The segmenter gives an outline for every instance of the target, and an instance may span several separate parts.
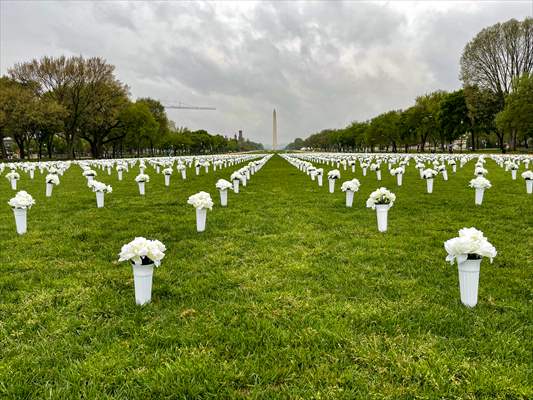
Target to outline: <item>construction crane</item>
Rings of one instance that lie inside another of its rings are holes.
[[[178,105],[164,105],[165,108],[170,109],[179,109],[198,110],[216,110],[216,108],[212,107],[203,107],[187,105],[187,104],[180,102],[178,102]]]

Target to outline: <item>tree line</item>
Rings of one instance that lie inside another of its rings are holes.
[[[479,32],[465,47],[460,61],[462,88],[452,92],[437,91],[417,97],[414,105],[404,110],[392,110],[362,122],[356,121],[342,129],[327,129],[311,135],[305,139],[298,138],[286,147],[291,150],[309,148],[326,151],[408,151],[412,149],[422,152],[428,149],[446,151],[454,144],[473,150],[485,147],[498,147],[503,152],[508,149],[515,150],[519,147],[529,148],[533,137],[533,18],[527,18],[523,21],[511,20],[488,27]]]
[[[178,128],[167,117],[164,106],[157,100],[149,98],[130,100],[128,87],[114,76],[114,67],[101,58],[63,57],[45,57],[16,65],[8,71],[8,75],[0,78],[0,158],[7,158],[10,152],[4,139],[11,138],[21,160],[35,154],[39,159],[43,157],[53,158],[59,155],[70,158],[90,155],[94,158],[154,155],[201,154],[254,150],[261,149],[263,145],[244,139],[241,135],[228,138],[219,134],[211,134],[204,130],[192,131],[184,127]]]

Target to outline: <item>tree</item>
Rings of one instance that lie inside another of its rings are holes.
[[[485,28],[474,37],[465,47],[460,61],[461,71],[461,78],[465,86],[476,86],[482,89],[489,90],[497,95],[502,103],[505,95],[511,91],[513,82],[515,78],[525,73],[533,72],[533,18],[527,18],[521,22],[514,19]]]
[[[416,121],[416,127],[415,131],[419,139],[420,152],[424,152],[426,143],[430,134],[437,132],[440,128],[438,124],[438,112],[440,108],[440,103],[446,94],[444,91],[436,91],[426,95],[420,96],[416,99],[416,103],[413,110],[413,120]]]
[[[63,133],[67,146],[68,155],[74,157],[74,145],[80,134],[88,126],[88,122],[93,118],[104,120],[105,116],[100,114],[104,111],[108,112],[104,105],[109,104],[109,99],[100,96],[110,96],[115,97],[116,94],[101,88],[108,87],[119,88],[120,92],[127,93],[127,87],[114,77],[114,66],[107,64],[105,60],[97,57],[85,59],[81,56],[68,58],[62,56],[57,58],[47,57],[16,65],[9,71],[10,76],[17,81],[24,84],[35,83],[41,95],[47,95],[64,107],[67,113],[64,119],[64,129]],[[91,149],[96,150],[91,143]]]
[[[441,148],[443,151],[445,142],[451,143],[469,131],[470,127],[470,120],[468,116],[468,110],[464,93],[465,92],[461,89],[446,95],[442,100],[437,115],[441,133],[440,138]]]
[[[129,104],[123,108],[119,116],[119,125],[114,128],[115,134],[123,138],[127,145],[130,149],[134,149],[139,157],[142,150],[147,147],[157,133],[159,128],[158,124],[147,105],[139,102]]]
[[[144,104],[148,107],[154,118],[158,124],[158,134],[153,136],[150,143],[151,151],[153,155],[153,150],[155,146],[164,142],[164,137],[168,134],[169,130],[169,122],[164,106],[157,100],[149,98],[141,98],[136,101],[138,103]]]
[[[471,127],[470,131],[471,135],[471,142],[472,150],[476,149],[480,135],[487,134],[494,132],[498,135],[499,147],[504,150],[503,134],[496,131],[495,126],[495,116],[503,107],[500,103],[500,98],[493,92],[487,89],[482,89],[476,86],[466,86],[464,91]]]
[[[512,150],[516,149],[517,136],[523,138],[527,145],[527,139],[533,135],[533,75],[529,74],[525,74],[515,81],[513,92],[506,96],[504,109],[496,115],[496,124],[499,132],[508,134],[511,140]]]

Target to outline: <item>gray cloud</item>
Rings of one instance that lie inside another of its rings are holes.
[[[511,18],[522,19],[531,13],[530,1],[409,3],[391,2],[219,2],[54,2],[1,1],[0,6],[0,74],[15,63],[46,55],[69,55],[102,56],[115,65],[118,77],[128,84],[134,97],[150,96],[166,102],[184,101],[190,104],[216,106],[218,111],[169,110],[169,116],[180,126],[227,134],[243,129],[248,138],[266,143],[270,141],[272,107],[278,110],[280,141],[286,142],[329,127],[341,127],[354,120],[363,120],[385,111],[409,106],[416,96],[437,89],[453,90],[459,86],[459,58],[465,43],[484,27]]]

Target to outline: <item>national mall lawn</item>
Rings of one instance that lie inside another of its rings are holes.
[[[89,190],[78,166],[73,165],[46,199],[44,177],[37,170],[33,181],[24,173],[17,185],[35,198],[36,204],[28,213],[28,233],[18,237],[8,200],[16,194],[3,177],[0,183],[0,398],[13,399],[210,399],[219,398],[312,399],[525,399],[533,397],[533,196],[526,194],[524,179],[511,180],[511,176],[489,159],[486,165],[493,188],[486,190],[482,206],[474,206],[474,190],[468,187],[475,166],[472,160],[445,183],[439,174],[430,195],[412,160],[400,188],[385,168],[380,184],[371,170],[364,178],[358,165],[355,173],[342,170],[335,194],[328,194],[326,178],[322,188],[276,154],[238,194],[229,193],[228,208],[220,208],[215,183],[220,178],[228,179],[236,166],[196,177],[190,168],[186,182],[174,171],[169,189],[164,186],[164,177],[150,168],[145,197],[140,197],[135,179],[138,167],[125,174],[122,182],[100,170],[97,179],[114,187],[102,210],[96,208],[95,194]],[[487,258],[481,264],[478,305],[471,310],[460,303],[457,266],[446,263],[443,244],[462,228],[473,226],[482,231],[499,252],[492,265]],[[160,240],[168,248],[161,266],[154,273],[152,303],[142,307],[135,305],[131,265],[117,262],[120,247],[137,236]],[[378,233],[375,212],[364,207],[369,194],[382,185],[396,194],[397,200],[389,212],[388,232]],[[196,233],[195,210],[186,203],[189,196],[201,190],[210,192],[216,206],[208,213],[206,232]],[[362,181],[352,208],[347,208],[339,184],[355,177]]]

